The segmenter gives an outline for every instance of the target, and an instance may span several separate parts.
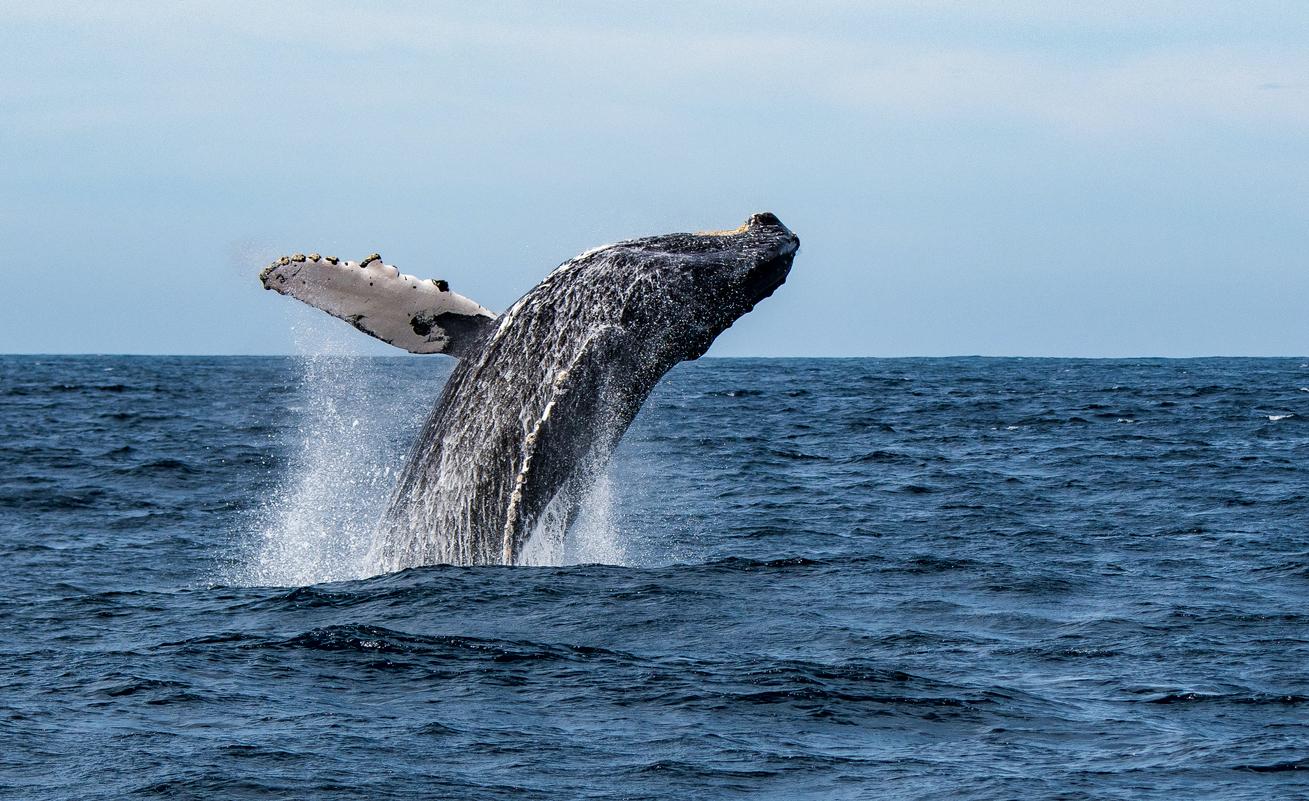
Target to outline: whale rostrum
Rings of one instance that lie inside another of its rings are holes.
[[[375,254],[357,263],[301,253],[277,260],[260,274],[264,286],[313,305],[388,343],[415,353],[444,353],[460,358],[412,449],[374,538],[370,559],[378,573],[431,564],[514,564],[533,535],[560,545],[587,489],[603,470],[613,449],[661,377],[678,362],[699,358],[721,332],[786,281],[800,240],[773,215],[763,212],[733,231],[669,234],[625,241],[592,249],[562,264],[498,317],[444,284],[403,274]]]

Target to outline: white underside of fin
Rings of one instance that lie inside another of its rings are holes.
[[[374,254],[360,262],[344,261],[329,257],[297,254],[279,259],[263,271],[261,278],[264,287],[295,298],[348,322],[361,331],[412,353],[448,353],[461,351],[495,315],[475,301],[449,290],[445,282],[406,275]]]

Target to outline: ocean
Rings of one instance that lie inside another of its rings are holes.
[[[1292,799],[1309,794],[1309,359],[709,359],[679,366],[658,386],[587,502],[563,552],[531,551],[527,567],[432,567],[368,576],[363,555],[409,444],[450,370],[447,358],[0,356],[0,797],[19,799],[735,799]]]

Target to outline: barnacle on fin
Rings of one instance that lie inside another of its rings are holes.
[[[373,253],[361,261],[359,265],[361,268],[367,266],[374,261],[381,261],[381,256],[377,253]]]

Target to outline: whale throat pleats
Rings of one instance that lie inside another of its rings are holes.
[[[295,298],[349,323],[360,331],[411,353],[442,353],[458,357],[468,352],[481,342],[496,316],[475,301],[451,291],[444,280],[418,278],[400,272],[395,266],[384,264],[376,253],[357,263],[311,253],[279,258],[261,273],[264,287]]]

